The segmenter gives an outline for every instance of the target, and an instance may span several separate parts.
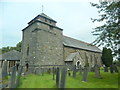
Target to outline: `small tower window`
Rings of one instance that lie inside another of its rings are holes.
[[[53,26],[48,26],[49,29],[53,29]]]
[[[27,57],[29,54],[29,45],[27,48]]]
[[[45,22],[47,22],[47,19],[45,17]]]

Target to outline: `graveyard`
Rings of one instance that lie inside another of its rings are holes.
[[[118,72],[111,73],[110,70],[108,72],[104,72],[103,66],[101,69],[100,67],[100,74],[101,78],[97,77],[96,76],[95,72],[91,71],[88,71],[88,69],[76,69],[74,68],[71,70],[70,71],[65,68],[67,67],[63,67],[55,68],[57,67],[51,68],[39,68],[39,70],[38,71],[34,69],[32,73],[30,67],[26,72],[21,65],[18,70],[17,72],[16,67],[17,66],[13,67],[12,68],[11,75],[9,75],[6,77],[2,78],[3,83],[2,81],[3,88],[118,88]],[[87,73],[86,75],[84,74]]]

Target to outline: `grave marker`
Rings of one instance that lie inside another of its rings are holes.
[[[16,72],[16,66],[15,66],[13,67],[12,68],[12,72],[10,80],[10,88],[15,88],[15,84]]]
[[[18,73],[16,83],[16,87],[19,86],[20,78],[22,72],[23,66],[20,66],[18,70]]]
[[[3,63],[2,70],[2,78],[7,77],[8,76],[7,69],[7,63],[6,59]]]
[[[60,71],[59,67],[57,67],[56,74],[56,85],[59,87],[60,75]]]
[[[65,88],[66,86],[66,74],[67,72],[66,67],[64,67],[61,72],[61,78],[59,88]]]

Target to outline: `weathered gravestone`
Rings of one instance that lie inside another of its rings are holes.
[[[86,66],[85,65],[84,69],[82,81],[85,81],[86,83],[87,79],[88,73],[88,68],[90,67]]]
[[[68,70],[68,76],[71,76],[70,70]]]
[[[49,73],[50,75],[51,70],[49,67],[47,70],[48,75]]]
[[[116,65],[114,63],[113,65],[113,69],[117,74],[118,72],[118,70]]]
[[[110,65],[110,72],[111,74],[115,72],[114,71],[113,65]]]
[[[41,68],[41,71],[43,77],[44,75],[44,68]]]
[[[80,64],[79,67],[79,74],[82,75],[82,68]]]
[[[3,63],[2,70],[2,78],[4,78],[8,76],[7,69],[7,63],[6,59]]]
[[[105,66],[104,68],[104,72],[108,72],[108,67]]]
[[[60,75],[60,71],[59,67],[57,67],[56,74],[56,83],[57,87],[59,87]]]
[[[65,66],[64,68],[62,68],[61,74],[61,78],[59,86],[59,88],[65,88],[66,86],[66,76],[67,70]]]
[[[101,79],[102,78],[100,74],[100,66],[96,64],[95,64],[94,68],[95,72],[95,76],[96,78],[100,78]]]
[[[74,64],[73,73],[73,77],[76,78],[76,74],[77,70],[76,71],[76,66]]]
[[[10,88],[15,88],[16,84],[15,86],[16,73],[16,66],[14,66],[13,68],[12,66],[12,71],[10,81]]]
[[[55,80],[55,68],[53,66],[52,70],[53,74],[53,80]]]
[[[19,66],[18,73],[16,81],[16,87],[19,86],[20,79],[23,67],[24,66]]]

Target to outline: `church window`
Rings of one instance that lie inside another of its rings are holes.
[[[50,26],[47,28],[52,29],[53,29],[53,26]]]
[[[29,45],[27,48],[27,57],[29,54]]]
[[[45,19],[45,22],[47,22],[47,19]]]

